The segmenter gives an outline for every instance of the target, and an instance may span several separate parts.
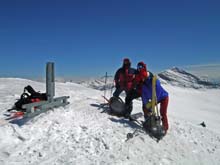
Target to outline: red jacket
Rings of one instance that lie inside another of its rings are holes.
[[[118,69],[115,75],[114,82],[115,80],[116,86],[117,87],[119,87],[124,90],[127,91],[131,89],[132,89],[133,85],[133,80],[134,82],[136,70],[133,68],[124,69],[126,68],[121,68],[119,69]]]
[[[142,95],[142,87],[145,80],[148,76],[151,77],[154,75],[150,72],[149,71],[149,76],[148,74],[144,69],[143,71],[139,71],[138,73],[138,70],[135,76],[134,83],[134,87],[140,96]]]

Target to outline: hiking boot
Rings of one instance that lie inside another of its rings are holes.
[[[143,117],[145,118],[145,121],[143,123],[143,128],[148,131],[151,129],[151,118],[152,117],[148,116]]]
[[[124,114],[124,118],[129,119],[130,117],[130,113],[128,112]]]
[[[128,105],[125,105],[125,112],[124,117],[128,119],[129,117],[130,119],[130,115],[132,111],[133,105],[132,107],[132,103]]]

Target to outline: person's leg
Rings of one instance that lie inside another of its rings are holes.
[[[132,110],[132,103],[133,97],[132,99],[133,95],[133,91],[132,90],[127,92],[126,91],[125,104],[125,117],[129,117]]]
[[[119,96],[123,90],[124,89],[118,88],[116,88],[115,92],[113,94],[114,97],[119,97]]]
[[[145,120],[147,120],[150,115],[152,115],[151,109],[147,109],[146,106],[147,105],[142,105],[142,108],[144,115]]]
[[[127,92],[126,91],[125,106],[126,112],[126,116],[130,116],[131,113],[133,108],[133,101],[132,103],[133,99],[140,97],[140,96],[136,90],[133,89],[131,90]]]
[[[167,97],[161,101],[160,104],[160,113],[162,118],[162,122],[165,130],[167,131],[169,128],[168,120],[167,115],[167,110],[169,99],[169,97]]]

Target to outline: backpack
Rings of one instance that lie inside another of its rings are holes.
[[[113,97],[115,96],[111,97],[109,102],[110,110],[110,114],[120,117],[125,115],[126,111],[125,108],[125,104],[121,98],[119,97]]]
[[[38,102],[43,100],[47,100],[47,96],[46,93],[43,93],[37,92],[29,85],[24,88],[24,92],[21,94],[20,99],[16,101],[14,105],[14,109],[21,111],[25,111],[27,110],[21,107],[25,104],[33,103],[34,102]]]

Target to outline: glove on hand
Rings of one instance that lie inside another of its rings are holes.
[[[150,101],[148,102],[147,103],[145,106],[146,109],[150,110],[152,107],[152,102]]]

